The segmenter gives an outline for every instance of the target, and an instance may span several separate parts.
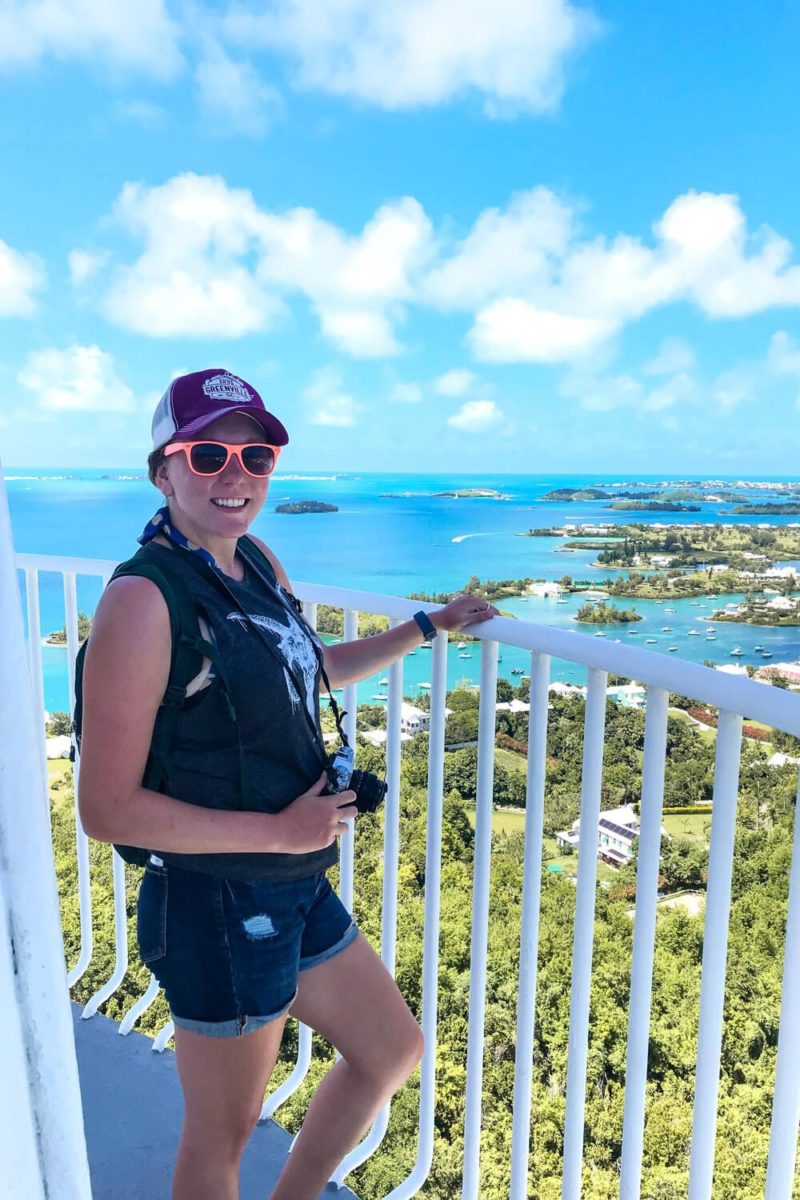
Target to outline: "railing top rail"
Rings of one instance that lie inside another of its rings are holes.
[[[18,569],[34,569],[42,571],[58,573],[68,573],[105,578],[113,572],[121,560],[107,560],[65,556],[19,553],[15,554],[15,564]]]
[[[533,622],[497,617],[465,631],[480,640],[490,640],[530,651],[538,651],[575,664],[618,674],[650,686],[689,696],[720,709],[735,712],[800,737],[800,695],[742,677],[734,676],[698,664],[630,646],[599,641],[578,631],[564,630]],[[421,608],[434,612],[439,606],[396,596],[293,580],[293,588],[300,599],[405,620]],[[112,560],[87,559],[58,556],[17,554],[17,567],[106,577],[118,564]]]

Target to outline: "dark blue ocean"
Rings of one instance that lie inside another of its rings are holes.
[[[267,503],[251,528],[277,552],[291,579],[394,595],[460,589],[473,574],[485,579],[576,577],[601,580],[608,573],[591,567],[592,553],[563,552],[561,539],[520,537],[527,529],[576,523],[648,521],[666,523],[733,521],[758,523],[758,517],[725,516],[729,504],[703,503],[700,513],[630,513],[609,511],[608,501],[559,503],[541,500],[545,493],[557,487],[604,486],[621,479],[608,476],[338,474],[310,472],[273,479]],[[139,470],[28,469],[6,470],[6,479],[15,549],[21,552],[123,561],[136,549],[136,536],[158,506],[159,495]],[[668,645],[677,645],[677,654],[698,661],[733,662],[730,650],[737,646],[745,652],[737,661],[760,663],[756,643],[771,651],[776,662],[800,657],[800,630],[756,628],[731,624],[717,626],[717,641],[708,643],[700,618],[734,598],[724,597],[714,601],[677,602],[668,618],[656,602],[638,601],[633,604],[645,619],[635,625],[637,645],[656,637],[652,650],[667,652]],[[521,618],[573,628],[579,597],[564,603],[527,596],[503,606]],[[51,711],[69,707],[65,651],[45,646],[45,706]],[[42,635],[65,624],[60,577],[47,572],[41,576]],[[338,506],[337,514],[276,515],[274,506],[288,500],[325,500]],[[429,680],[429,658],[420,651],[404,661],[406,692]],[[450,653],[451,685],[462,679],[478,682],[479,652],[473,648],[471,660]],[[470,488],[498,491],[504,499],[453,498],[435,495]],[[504,649],[500,671],[510,677],[512,667],[528,667],[527,654]],[[79,586],[79,607],[92,612],[100,587],[85,580]],[[361,702],[380,695],[380,681],[372,679],[358,689]],[[557,677],[580,680],[581,669],[556,663]],[[664,476],[625,479],[628,485],[663,482]],[[792,517],[770,517],[770,524],[792,522]],[[619,627],[608,627],[608,638],[620,636]],[[752,499],[773,498],[758,491]]]

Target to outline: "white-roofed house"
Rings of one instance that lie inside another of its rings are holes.
[[[618,808],[602,811],[599,816],[597,832],[597,856],[614,866],[622,866],[630,860],[634,841],[639,835],[639,823],[638,818],[631,805],[625,805]],[[580,837],[580,817],[573,822],[570,830],[557,832],[555,836],[559,848],[563,850],[573,850],[578,848]],[[661,831],[662,837],[668,836],[662,824]]]

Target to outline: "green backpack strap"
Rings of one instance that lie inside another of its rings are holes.
[[[252,566],[258,574],[265,575],[274,585],[278,583],[276,574],[273,564],[251,537],[245,535],[238,540],[237,550],[248,564]]]
[[[136,576],[147,578],[157,586],[163,595],[169,614],[171,638],[171,657],[168,683],[156,717],[150,751],[143,779],[143,786],[156,791],[160,790],[166,778],[167,758],[178,716],[184,704],[187,685],[200,671],[204,657],[217,658],[214,646],[200,636],[197,605],[183,581],[176,576],[170,576],[144,555],[135,557],[120,565],[112,575],[112,581],[121,577]]]
[[[221,691],[230,719],[236,725],[239,763],[239,808],[247,808],[248,804],[243,744],[226,669],[216,645],[200,633],[198,605],[181,577],[165,571],[158,565],[150,561],[145,550],[116,571],[111,579],[124,575],[139,575],[151,579],[162,591],[169,611],[172,642],[172,653],[168,684],[156,718],[148,761],[143,779],[143,785],[157,791],[162,789],[168,778],[169,755],[178,716],[185,703],[187,687],[200,671],[204,659],[209,659],[221,684]]]

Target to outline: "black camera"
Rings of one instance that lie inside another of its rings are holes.
[[[383,801],[387,790],[386,782],[370,772],[354,769],[354,752],[351,746],[342,746],[332,755],[328,756],[326,768],[329,784],[324,794],[333,794],[350,789],[355,792],[354,804],[360,813],[375,812]]]

